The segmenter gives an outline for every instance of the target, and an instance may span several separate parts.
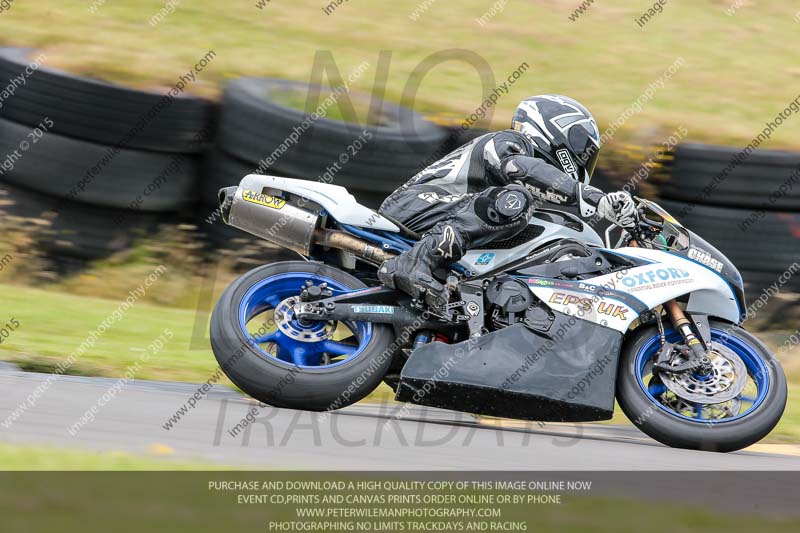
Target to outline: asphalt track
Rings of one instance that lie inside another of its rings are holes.
[[[328,414],[263,407],[226,387],[214,386],[168,430],[164,426],[200,387],[194,384],[78,377],[22,372],[13,366],[0,362],[0,442],[20,445],[137,454],[157,454],[179,462],[228,466],[251,470],[307,470],[362,471],[364,477],[409,471],[411,476],[475,476],[479,479],[524,479],[526,475],[541,480],[593,479],[603,497],[707,506],[726,512],[792,517],[800,516],[796,495],[800,456],[748,451],[725,454],[672,449],[662,446],[629,426],[520,423],[478,420],[470,415],[415,406],[403,412],[401,404],[358,405]],[[255,407],[255,422],[233,436],[230,431]]]
[[[167,430],[164,426],[198,389],[196,384],[143,381],[119,382],[113,379],[63,376],[23,372],[6,365],[0,371],[0,441],[34,446],[73,447],[102,451],[161,454],[180,461],[217,463],[231,466],[262,469],[357,470],[581,470],[800,470],[800,457],[748,451],[727,454],[699,452],[666,448],[629,426],[518,423],[511,421],[480,421],[466,414],[413,406],[401,413],[402,404],[369,405],[361,404],[329,414],[261,407],[227,387],[215,386]],[[8,418],[39,387],[40,395],[15,421]],[[254,422],[239,432],[232,429],[255,407]],[[116,385],[116,394],[108,393]],[[99,404],[104,395],[108,401]]]

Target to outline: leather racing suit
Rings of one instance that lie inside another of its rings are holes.
[[[596,188],[583,184],[535,155],[536,149],[526,136],[514,130],[504,130],[481,136],[455,150],[421,171],[389,196],[381,205],[380,211],[423,236],[410,250],[384,263],[379,270],[379,277],[383,283],[418,298],[427,292],[438,303],[435,293],[443,293],[443,287],[432,275],[434,270],[459,259],[470,249],[495,241],[510,238],[525,229],[533,210],[544,202],[562,206],[579,206],[581,215],[587,217],[594,215],[604,193]]]

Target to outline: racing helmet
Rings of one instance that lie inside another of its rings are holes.
[[[597,163],[600,146],[600,134],[594,117],[583,105],[571,98],[558,95],[540,95],[526,98],[517,107],[511,125],[513,129],[525,135],[534,145],[536,154],[575,179],[588,185]]]

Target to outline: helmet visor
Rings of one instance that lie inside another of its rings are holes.
[[[599,142],[594,138],[594,131],[591,132],[582,124],[571,128],[568,141],[574,152],[578,160],[578,164],[584,168],[588,176],[591,177],[595,169],[599,155]]]
[[[584,167],[589,177],[593,175],[599,156],[600,151],[598,145],[594,145],[588,149],[584,152],[584,156],[587,156],[588,158],[584,164]]]

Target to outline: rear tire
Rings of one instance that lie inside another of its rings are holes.
[[[338,365],[311,367],[289,363],[268,355],[253,342],[253,337],[245,333],[240,320],[240,305],[250,289],[267,280],[281,276],[315,280],[326,278],[351,291],[367,287],[356,278],[335,268],[319,263],[298,261],[271,264],[254,269],[234,281],[224,292],[217,303],[212,316],[210,330],[211,345],[216,358],[225,374],[246,393],[264,403],[278,407],[316,411],[334,410],[354,403],[365,397],[378,386],[391,363],[393,354],[390,348],[394,335],[389,325],[372,324],[368,342],[351,358]],[[308,274],[299,277],[295,274]]]

